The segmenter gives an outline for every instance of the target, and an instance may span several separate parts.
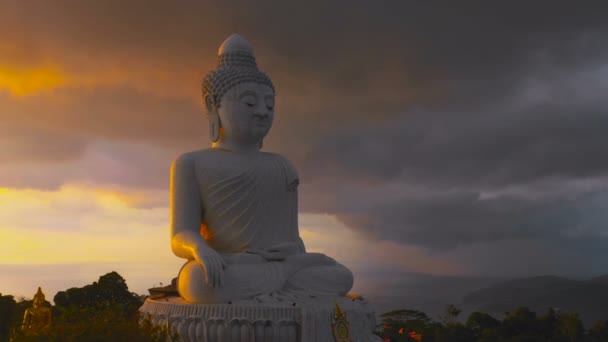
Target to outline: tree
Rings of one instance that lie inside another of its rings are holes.
[[[513,313],[507,312],[503,320],[502,325],[503,336],[508,338],[517,337],[521,340],[528,340],[532,341],[536,338],[536,341],[541,340],[540,333],[542,329],[536,316],[536,313],[525,307],[518,307]]]
[[[427,323],[431,322],[431,318],[428,317],[424,312],[416,310],[401,309],[399,310],[395,310],[389,311],[381,315],[383,321],[418,321],[422,322]]]
[[[542,333],[543,338],[548,341],[564,341],[564,338],[560,334],[557,329],[558,323],[558,315],[556,311],[551,307],[546,313],[538,318],[539,331]],[[565,341],[569,341],[566,338]]]
[[[464,325],[460,323],[449,323],[445,325],[440,325],[436,326],[433,332],[432,336],[432,340],[436,342],[466,342],[475,341],[475,336],[473,332]]]
[[[447,313],[443,316],[440,316],[440,317],[444,324],[455,323],[458,317],[462,310],[457,307],[457,306],[453,304],[449,304],[446,306],[445,313]]]
[[[426,331],[428,331],[432,320],[423,312],[415,310],[402,309],[398,310],[392,310],[381,315],[382,319],[382,322],[377,330],[377,334],[384,338],[388,338],[392,341],[412,341],[414,340],[407,335],[413,331],[424,335]]]
[[[19,329],[15,329],[12,335],[12,340],[25,342],[34,341],[81,341],[110,342],[115,341],[146,342],[175,341],[179,337],[174,333],[169,334],[166,327],[154,325],[145,317],[140,317],[138,310],[142,303],[141,299],[136,294],[129,292],[126,282],[118,273],[112,272],[100,277],[98,281],[80,288],[73,288],[57,293],[54,299],[56,304],[53,308],[53,321],[48,336],[40,337],[27,336]],[[25,309],[31,305],[31,301],[23,301]],[[21,303],[17,303],[18,308]]]
[[[11,328],[16,318],[17,304],[13,296],[9,295],[4,295],[0,294],[0,341],[8,340],[9,335]]]
[[[501,322],[488,314],[480,312],[474,312],[469,315],[465,325],[473,334],[477,340],[484,341],[495,341],[498,337],[500,333]]]
[[[581,340],[584,333],[584,329],[583,324],[576,313],[559,313],[557,321],[557,331],[561,336],[565,337],[569,341],[573,342]]]
[[[608,341],[608,320],[604,320],[606,321],[599,321],[595,322],[591,328],[590,328],[588,333],[589,337],[590,342],[603,342]]]
[[[138,295],[129,291],[125,279],[116,272],[111,272],[100,277],[98,281],[80,288],[71,288],[65,291],[61,291],[56,294],[54,298],[55,304],[59,307],[64,308],[72,306],[106,306],[115,303],[121,303],[127,307],[134,306],[140,307],[141,301]]]

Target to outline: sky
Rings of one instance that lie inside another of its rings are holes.
[[[300,231],[309,251],[324,252],[354,270],[356,292],[372,291],[387,281],[404,282],[403,274],[446,276],[519,277],[547,274],[587,277],[608,273],[608,49],[608,23],[604,18],[608,5],[599,2],[575,5],[569,1],[501,2],[377,1],[349,0],[293,2],[281,1],[31,1],[1,0],[0,9],[0,293],[31,296],[40,285],[50,293],[91,282],[104,273],[119,269],[132,289],[140,293],[175,276],[182,262],[169,251],[169,165],[179,154],[211,145],[201,97],[201,78],[215,66],[218,46],[232,33],[241,34],[252,44],[259,67],[271,77],[277,90],[275,123],[264,143],[264,150],[281,153],[292,161],[300,173]]]

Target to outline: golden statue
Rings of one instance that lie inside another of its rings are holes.
[[[33,306],[27,309],[25,313],[22,326],[22,330],[28,335],[35,335],[46,334],[49,332],[51,325],[51,310],[47,307],[44,306],[45,300],[45,296],[40,287],[38,287],[38,290],[33,299]]]

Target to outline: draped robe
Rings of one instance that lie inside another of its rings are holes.
[[[251,299],[267,298],[277,293],[321,295],[326,294],[344,295],[352,288],[353,276],[349,269],[324,255],[317,253],[307,253],[303,242],[299,235],[298,220],[297,188],[299,183],[297,172],[290,162],[278,154],[262,152],[244,153],[212,149],[183,154],[174,162],[172,176],[172,225],[178,229],[199,230],[206,243],[223,257],[227,264],[224,275],[224,285],[219,288],[206,287],[204,269],[193,260],[188,262],[182,267],[178,280],[180,295],[191,302],[210,303],[235,302]],[[283,255],[278,262],[267,256]]]

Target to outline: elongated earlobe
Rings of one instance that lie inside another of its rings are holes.
[[[207,93],[204,98],[209,120],[210,136],[213,143],[217,142],[220,138],[221,123],[217,111],[218,109],[215,103],[214,97]]]
[[[212,141],[213,142],[217,142],[220,138],[220,134],[221,126],[219,118],[220,117],[216,114],[209,113],[209,117],[210,137]]]

